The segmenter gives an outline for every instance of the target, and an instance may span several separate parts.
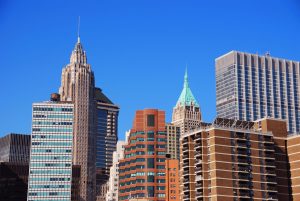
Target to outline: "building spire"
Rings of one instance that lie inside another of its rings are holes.
[[[197,107],[199,107],[199,105],[194,96],[190,88],[188,83],[188,79],[187,66],[186,67],[184,78],[184,85],[182,91],[178,100],[177,103],[178,104],[185,106],[191,106],[191,104],[192,104]]]
[[[77,43],[80,43],[80,17],[79,15],[78,22],[78,28],[77,32],[78,38],[77,39]]]
[[[188,78],[187,65],[186,66],[184,78],[184,88],[187,88],[188,86]]]

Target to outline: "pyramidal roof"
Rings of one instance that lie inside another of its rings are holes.
[[[186,106],[191,106],[191,104],[192,104],[197,107],[199,107],[199,105],[194,96],[189,86],[188,79],[187,69],[186,68],[184,79],[184,84],[183,89],[177,102],[177,106],[179,104]]]

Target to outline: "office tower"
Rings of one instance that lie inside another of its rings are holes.
[[[96,152],[95,148],[96,144],[96,110],[96,104],[94,98],[94,89],[95,85],[94,80],[94,75],[90,65],[87,62],[87,57],[79,38],[71,55],[70,62],[62,71],[60,93],[62,101],[72,101],[74,104],[74,133],[73,156],[73,165],[80,165],[81,171],[81,185],[80,189],[81,199],[87,201],[94,201],[95,199],[96,182],[95,173],[95,166]]]
[[[110,168],[112,165],[113,157],[113,153],[116,149],[116,146],[118,138],[118,121],[119,107],[112,102],[102,91],[100,88],[96,88],[95,93],[95,98],[97,102],[97,121],[96,158],[96,184],[97,192],[96,190],[97,201],[106,200],[107,185],[106,185],[108,181],[110,172]]]
[[[28,163],[20,162],[0,162],[0,200],[7,201],[18,201],[25,200],[27,199],[28,177],[28,172],[29,168]]]
[[[124,157],[124,147],[127,143],[124,141],[118,141],[117,146],[117,150],[113,152],[113,164],[111,168],[110,169],[110,175],[108,183],[108,189],[109,189],[106,196],[106,201],[118,201],[119,181],[119,160],[123,159]]]
[[[217,201],[238,200],[291,200],[289,179],[289,168],[286,145],[287,137],[286,123],[282,120],[268,119],[263,119],[256,122],[218,118],[211,124],[203,123],[199,128],[181,137],[181,144],[182,152],[181,157],[182,193],[181,193],[183,200],[197,201],[209,199]]]
[[[184,80],[184,84],[183,89],[177,102],[175,107],[173,109],[172,122],[175,126],[179,126],[180,128],[181,135],[182,135],[186,132],[191,130],[195,128],[200,124],[201,120],[201,114],[200,107],[198,103],[194,97],[191,90],[189,86],[188,79],[187,70],[185,73]]]
[[[292,135],[294,136],[289,136],[287,142],[287,147],[289,162],[291,179],[290,183],[291,187],[291,193],[294,201],[296,200],[300,200],[300,176],[299,178],[300,172],[300,163],[299,159],[300,145],[300,135]]]
[[[174,125],[170,123],[168,123],[166,124],[167,140],[167,148],[166,152],[169,154],[172,159],[180,159],[180,147],[179,143],[180,135],[180,127]]]
[[[299,71],[300,69],[299,62],[271,57],[268,53],[264,56],[235,51],[232,51],[216,59],[216,82],[217,98],[216,102],[217,108],[217,116],[225,118],[236,119],[252,121],[258,119],[266,117],[272,117],[286,120],[289,133],[299,133],[300,129],[299,84]]]
[[[73,131],[74,107],[73,103],[67,102],[59,102],[59,94],[52,94],[51,101],[38,103],[33,103],[32,125],[31,146],[29,170],[28,195],[27,201],[42,200],[54,200],[69,201],[71,200],[72,170],[72,161]]]
[[[179,169],[179,160],[175,159],[172,159],[170,154],[167,154],[166,157],[166,199],[164,200],[169,201],[179,201],[180,199],[180,192]]]
[[[166,142],[165,119],[165,112],[155,109],[146,109],[137,111],[134,120],[132,129],[130,131],[130,135],[128,141],[128,145],[125,145],[124,158],[119,161],[119,200],[143,199],[159,201],[165,201],[165,181],[166,183],[165,174]]]
[[[28,165],[29,161],[30,149],[30,136],[31,135],[11,133],[7,135],[0,138],[0,162],[5,162],[24,163]]]

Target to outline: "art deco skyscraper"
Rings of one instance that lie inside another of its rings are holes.
[[[81,166],[81,184],[80,189],[81,199],[87,201],[94,201],[95,197],[95,160],[96,156],[95,155],[96,119],[95,115],[96,105],[94,98],[94,90],[95,86],[94,79],[94,74],[90,66],[87,62],[87,57],[79,38],[71,55],[70,62],[62,71],[60,93],[62,101],[72,101],[74,104],[74,123],[73,156],[73,164]]]
[[[193,95],[191,90],[189,86],[188,79],[187,71],[185,72],[184,81],[184,86],[176,105],[173,110],[172,120],[172,124],[173,124],[180,127],[180,131],[181,135],[186,132],[197,127],[200,124],[201,120],[201,114],[200,107],[198,103]]]

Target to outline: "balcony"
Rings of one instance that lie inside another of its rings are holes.
[[[203,196],[203,192],[201,191],[196,191],[196,197],[202,197]]]
[[[278,182],[276,180],[276,177],[275,176],[267,175],[266,178],[266,182],[270,182],[274,183]]]
[[[202,182],[199,182],[199,180],[196,184],[195,188],[198,189],[204,188],[203,187]]]
[[[277,172],[273,169],[274,170],[266,169],[265,173],[268,174],[275,175],[276,173]]]
[[[273,192],[268,192],[267,194],[267,198],[270,200],[278,200],[277,193]]]
[[[264,157],[271,158],[272,158],[273,160],[274,156],[273,152],[269,153],[267,151],[264,155],[266,156]]]
[[[275,166],[275,161],[273,161],[265,160],[265,165],[268,166]]]
[[[272,191],[277,191],[277,187],[274,185],[267,185],[267,190]]]
[[[189,185],[185,185],[183,188],[184,191],[189,191]]]
[[[246,139],[246,137],[244,133],[237,133],[236,132],[235,137],[241,139]]]
[[[202,171],[202,167],[201,166],[197,167],[196,165],[195,172],[201,172]]]
[[[184,193],[183,198],[184,199],[185,199],[189,200],[190,198],[190,194],[188,193]]]
[[[249,190],[243,189],[239,189],[239,196],[244,197],[250,197],[249,194]]]

